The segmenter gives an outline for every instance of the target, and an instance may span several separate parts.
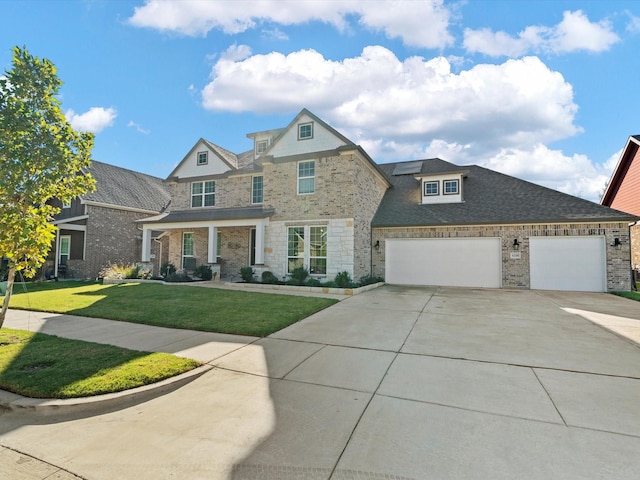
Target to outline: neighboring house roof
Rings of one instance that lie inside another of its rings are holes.
[[[606,221],[636,221],[634,216],[607,207],[475,165],[461,167],[436,158],[423,160],[419,174],[392,174],[402,162],[379,165],[392,183],[392,188],[388,189],[372,221],[372,227],[429,226],[505,224],[524,223]],[[462,187],[463,203],[421,204],[421,185],[415,176],[436,175],[464,171],[465,175]]]
[[[268,217],[274,214],[274,210],[261,207],[241,207],[239,208],[204,208],[200,209],[178,210],[143,219],[138,221],[146,224],[155,223],[180,223],[206,221],[251,219]]]
[[[93,160],[88,170],[96,181],[96,187],[95,191],[82,196],[82,200],[85,204],[89,202],[154,212],[160,212],[167,207],[171,199],[170,193],[162,179],[149,175]]]
[[[614,206],[634,214],[640,215],[640,157],[639,153],[640,141],[640,135],[634,135],[629,137],[627,143],[613,172],[601,201],[601,205]]]

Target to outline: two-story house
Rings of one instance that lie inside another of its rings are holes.
[[[297,267],[305,267],[313,277],[332,279],[339,272],[346,271],[356,279],[371,273],[371,221],[386,190],[390,185],[388,179],[366,152],[306,109],[300,112],[286,128],[247,134],[254,142],[254,150],[237,155],[203,139],[199,140],[165,181],[171,189],[172,202],[171,211],[141,221],[143,232],[142,261],[149,261],[152,230],[169,232],[169,260],[180,269],[193,270],[198,264],[210,264],[222,278],[237,278],[241,267],[250,265],[259,273],[268,270],[280,277],[288,275]]]
[[[252,133],[253,150],[237,155],[201,138],[165,180],[171,191],[171,210],[139,221],[143,230],[142,262],[150,261],[153,231],[162,231],[169,237],[168,256],[177,268],[189,271],[201,264],[208,264],[223,278],[238,279],[240,267],[251,265],[257,272],[270,271],[281,279],[301,265],[318,279],[330,279],[344,270],[354,279],[369,275],[384,276],[387,282],[401,284],[601,291],[630,289],[629,222],[636,220],[634,216],[474,165],[461,167],[436,158],[378,165],[359,147],[305,108],[285,128]]]

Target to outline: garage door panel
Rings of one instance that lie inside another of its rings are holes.
[[[584,237],[575,236],[575,237],[530,237],[530,283],[532,289],[576,291],[590,291],[599,292],[606,291],[606,257],[605,238],[600,236]]]
[[[499,238],[478,238],[448,239],[386,239],[386,279],[388,283],[415,285],[430,285],[501,288],[501,244]]]

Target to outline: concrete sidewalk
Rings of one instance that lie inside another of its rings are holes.
[[[17,471],[16,451],[45,460],[47,466],[88,479],[322,479],[400,479],[445,478],[496,479],[601,478],[636,479],[640,470],[640,411],[640,347],[631,338],[640,324],[640,304],[606,294],[402,287],[386,286],[343,301],[267,338],[200,339],[204,344],[222,342],[210,351],[195,344],[200,334],[172,339],[159,331],[116,333],[122,323],[106,329],[75,319],[49,318],[41,328],[80,336],[79,330],[111,336],[111,341],[136,343],[173,352],[200,351],[212,369],[176,390],[135,403],[77,413],[10,411],[0,415],[0,444],[9,447]],[[58,478],[43,475],[6,478]]]

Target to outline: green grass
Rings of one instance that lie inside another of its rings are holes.
[[[26,284],[27,293],[23,293],[23,285],[15,285],[10,303],[10,308],[62,313],[132,322],[166,327],[198,330],[212,332],[256,336],[266,336],[298,321],[337,302],[332,299],[271,294],[191,286],[187,285],[137,284],[103,285],[98,283],[70,281],[35,284]]]
[[[190,370],[200,365],[197,361],[162,353],[140,352],[107,345],[68,339],[37,333],[5,328],[0,329],[0,388],[25,396],[37,398],[64,398],[85,397],[121,391],[160,381]]]
[[[613,294],[619,296],[627,298],[638,301],[640,301],[640,292],[626,291],[614,291]]]

